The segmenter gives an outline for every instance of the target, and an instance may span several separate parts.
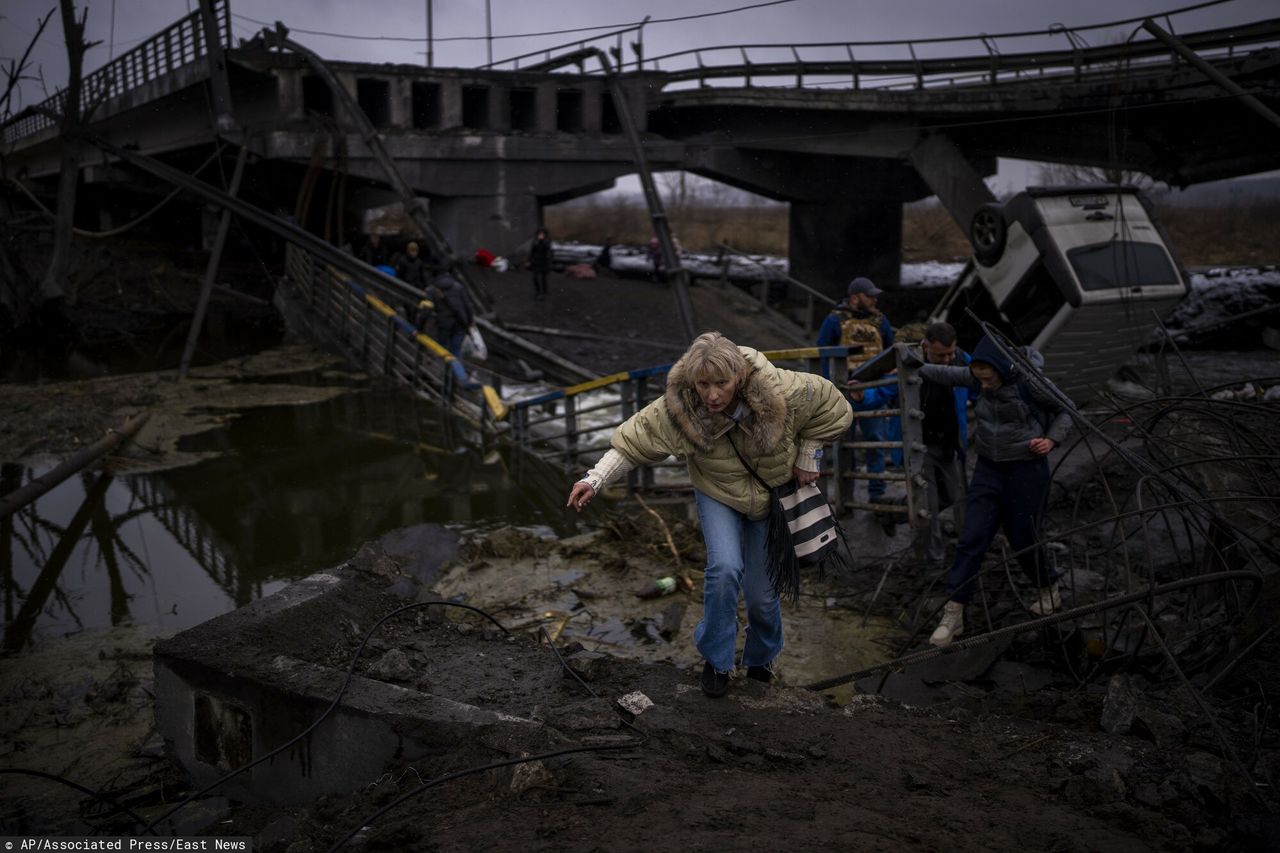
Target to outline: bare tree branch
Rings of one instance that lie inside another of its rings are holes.
[[[4,119],[9,118],[12,112],[11,108],[12,96],[18,85],[23,80],[36,80],[35,76],[27,76],[25,72],[29,64],[30,54],[56,10],[55,6],[43,18],[39,20],[36,32],[28,44],[21,57],[17,61],[11,60],[9,66],[4,69],[6,80],[4,92],[0,97],[0,116]]]

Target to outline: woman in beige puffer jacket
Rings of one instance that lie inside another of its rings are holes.
[[[657,463],[671,455],[687,463],[709,556],[704,581],[704,614],[694,633],[695,644],[705,659],[701,688],[710,696],[723,696],[735,661],[738,598],[745,594],[748,622],[742,661],[749,677],[768,682],[772,676],[771,664],[783,646],[780,602],[768,578],[765,542],[770,495],[745,468],[739,452],[771,488],[796,478],[802,485],[817,480],[822,443],[843,435],[853,417],[847,399],[830,381],[816,375],[775,368],[759,351],[735,345],[717,332],[701,334],[669,372],[665,393],[614,430],[610,449],[571,491],[569,505],[580,511],[601,489],[636,466]]]

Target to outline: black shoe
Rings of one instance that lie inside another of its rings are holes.
[[[705,695],[712,698],[719,698],[724,696],[727,692],[729,684],[729,674],[717,672],[710,663],[706,661],[701,678],[701,688]]]
[[[749,666],[746,670],[746,678],[753,679],[765,683],[770,683],[773,677],[773,672],[768,666]]]

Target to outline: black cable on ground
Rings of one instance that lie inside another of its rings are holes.
[[[1213,573],[1187,578],[1059,612],[1001,628],[985,634],[974,635],[957,640],[946,646],[936,647],[896,658],[861,670],[804,685],[805,689],[819,691],[846,684],[868,675],[926,661],[956,651],[982,645],[1004,636],[1038,629],[1056,623],[1131,604],[1158,595],[1166,594],[1193,586],[1231,580],[1247,580],[1252,582],[1255,596],[1261,591],[1263,576],[1258,572],[1235,570]]]
[[[59,775],[36,770],[19,768],[0,768],[0,775],[24,775],[54,781],[77,790],[111,806],[115,810],[102,817],[108,817],[118,811],[128,815],[137,825],[147,827],[143,830],[156,834],[150,827],[144,819],[131,809],[106,795],[92,790],[73,781]]]
[[[462,608],[482,615],[508,635],[510,631],[491,615],[474,606],[448,601],[430,601],[410,604],[395,609],[383,616],[369,629],[356,651],[348,668],[344,682],[330,704],[321,715],[301,732],[283,744],[247,764],[228,773],[184,799],[167,812],[145,826],[144,831],[153,832],[155,826],[166,820],[182,808],[244,772],[274,757],[309,735],[335,710],[354,676],[356,666],[368,642],[383,623],[395,616],[410,610],[433,606],[444,606]]]
[[[495,769],[572,754],[591,752],[612,751],[633,748],[636,744],[632,743],[618,744],[581,746],[505,760],[450,773],[428,781],[397,798],[360,821],[356,825],[329,848],[325,853],[333,853],[342,847],[362,829],[370,825],[398,805],[421,794],[432,787],[446,782]]]
[[[538,630],[540,637],[546,640],[547,644],[555,655],[562,668],[578,682],[593,698],[600,699],[600,695],[575,671],[571,668],[544,628],[540,626]],[[635,733],[642,741],[647,740],[648,735],[628,720],[620,716],[620,722]]]
[[[599,699],[599,694],[575,671],[571,668],[547,633],[544,627],[539,626],[538,632],[541,638],[544,639],[556,657],[564,671],[570,675],[594,698]]]

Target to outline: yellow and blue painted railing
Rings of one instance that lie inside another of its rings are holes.
[[[618,384],[664,375],[671,370],[673,363],[615,373],[563,388],[552,390],[536,396],[515,401],[510,404],[511,409],[520,409],[549,403],[568,397],[572,397]],[[851,352],[848,346],[826,346],[760,351],[769,361],[782,361],[803,360],[815,365],[825,359],[844,359]]]

